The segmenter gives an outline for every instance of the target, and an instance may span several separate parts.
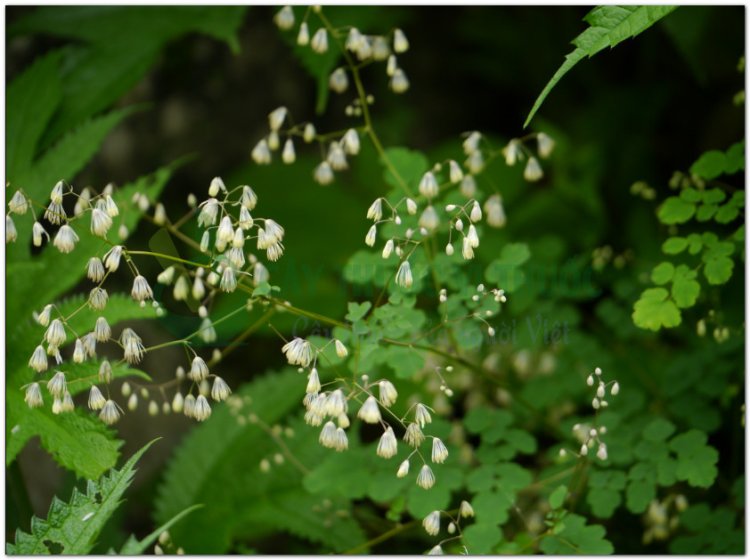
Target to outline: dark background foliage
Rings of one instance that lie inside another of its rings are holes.
[[[341,276],[341,267],[361,243],[366,227],[361,212],[382,189],[373,154],[367,151],[332,187],[321,188],[310,180],[315,153],[298,170],[266,172],[249,164],[249,150],[266,131],[268,111],[285,104],[298,121],[314,117],[317,88],[271,20],[276,7],[252,7],[246,12],[239,34],[240,53],[234,55],[225,44],[195,33],[170,42],[141,81],[116,105],[148,104],[117,127],[93,162],[76,180],[75,185],[122,184],[188,153],[197,155],[171,180],[162,199],[168,210],[184,208],[187,193],[203,194],[211,178],[219,174],[229,183],[250,182],[260,195],[264,212],[287,227],[289,254],[271,271],[291,301],[338,317],[352,293]],[[667,183],[673,171],[686,169],[704,150],[724,149],[744,136],[742,113],[731,101],[745,81],[736,68],[744,47],[744,8],[684,7],[647,32],[576,66],[553,91],[531,126],[557,137],[567,164],[553,163],[541,184],[525,187],[522,198],[552,189],[562,180],[582,198],[592,194],[592,204],[575,204],[575,194],[567,207],[547,207],[515,217],[508,207],[514,240],[538,237],[546,233],[563,236],[571,254],[588,255],[594,248],[608,243],[617,254],[633,249],[639,259],[654,256],[661,241],[652,206],[628,193],[632,183],[643,179],[656,189],[658,200],[670,195]],[[537,95],[570,49],[569,41],[581,31],[587,7],[361,7],[380,12],[378,19],[403,28],[413,47],[401,60],[413,86],[404,96],[388,93],[383,72],[366,73],[367,86],[375,95],[374,123],[386,145],[407,146],[432,154],[455,150],[460,133],[477,128],[500,140],[520,135],[524,119]],[[128,455],[157,433],[168,437],[146,457],[135,488],[121,514],[122,531],[148,533],[150,498],[163,463],[189,422],[171,417],[152,420],[145,414],[126,416],[121,427]],[[8,502],[7,530],[24,525],[30,509],[43,515],[52,494],[66,495],[74,481],[32,443],[12,468],[8,489],[12,499],[12,481],[24,481],[31,503]],[[71,41],[42,34],[13,33],[13,25],[34,11],[34,7],[8,7],[6,17],[11,32],[6,38],[6,84],[38,56]],[[248,340],[244,349],[221,367],[233,387],[282,362],[270,330]],[[332,97],[325,115],[315,118],[320,131],[346,127],[343,99]],[[722,454],[731,449],[732,464],[723,464],[721,469],[744,470],[734,434],[721,432],[712,439]],[[146,360],[145,369],[171,376],[179,353]],[[160,325],[169,333],[187,333],[196,325],[177,316]],[[133,242],[148,244],[154,230],[144,223]],[[583,322],[593,321],[595,300],[582,303]],[[729,287],[741,315],[743,292],[740,284]],[[680,352],[685,341],[674,339],[674,353]],[[310,327],[287,321],[286,330]]]

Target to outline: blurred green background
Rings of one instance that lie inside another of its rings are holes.
[[[287,230],[285,257],[270,267],[272,283],[284,287],[281,295],[300,307],[340,318],[349,301],[363,294],[344,280],[342,270],[351,254],[363,248],[366,206],[386,189],[373,151],[367,146],[331,187],[321,187],[312,181],[312,170],[321,157],[314,149],[298,147],[297,165],[259,168],[249,161],[250,148],[267,132],[267,113],[284,104],[297,122],[314,119],[319,131],[345,129],[352,121],[343,114],[350,95],[331,96],[325,114],[316,115],[317,85],[271,20],[277,7],[217,8],[213,16],[182,29],[166,8],[132,8],[132,19],[97,7],[81,27],[79,7],[6,7],[6,80],[8,84],[39,56],[62,47],[61,78],[75,118],[77,97],[106,88],[116,106],[140,106],[114,129],[91,164],[70,180],[75,186],[123,184],[185,155],[195,156],[177,171],[161,198],[173,218],[185,211],[188,192],[203,196],[212,177],[220,175],[228,185],[251,184],[260,197],[259,212],[280,222]],[[669,195],[668,181],[674,170],[685,170],[704,150],[725,148],[744,137],[743,107],[733,105],[733,96],[744,87],[744,73],[737,68],[745,46],[743,7],[682,7],[648,32],[578,65],[555,88],[530,126],[553,136],[559,144],[539,184],[524,184],[519,170],[495,165],[479,185],[503,193],[509,226],[485,244],[478,258],[484,267],[509,240],[530,243],[536,266],[559,270],[566,262],[578,269],[585,298],[559,278],[539,287],[552,301],[575,301],[582,329],[596,324],[597,304],[611,292],[608,282],[591,283],[590,252],[606,244],[617,254],[628,254],[628,275],[634,279],[650,270],[662,239],[653,204],[630,195],[630,185],[643,179],[656,190],[658,201]],[[568,42],[582,31],[586,7],[361,7],[328,8],[334,21],[361,21],[362,30],[375,33],[401,26],[411,41],[411,50],[399,59],[412,84],[405,96],[391,94],[382,69],[365,69],[366,88],[375,95],[374,124],[386,146],[405,146],[423,151],[432,159],[459,155],[459,134],[478,128],[498,143],[523,134],[522,124],[535,98],[572,47]],[[166,439],[146,456],[129,502],[120,510],[122,531],[148,533],[151,497],[165,459],[191,424],[185,418],[165,417],[155,421],[145,414],[125,416],[119,428],[126,442],[126,456],[158,434]],[[7,529],[23,526],[29,509],[43,516],[52,494],[67,495],[74,481],[32,442],[22,454],[9,480],[25,480],[30,503],[8,502]],[[221,373],[234,387],[283,362],[275,335],[270,330],[259,332],[221,366]],[[194,331],[199,321],[176,308],[158,327],[147,326],[143,336],[165,337]],[[169,379],[182,354],[176,349],[145,359],[144,368],[157,378]],[[159,243],[152,226],[142,223],[129,245]],[[743,291],[740,277],[727,288],[727,297],[737,302],[735,319],[741,322]],[[315,328],[288,318],[274,318],[274,325],[287,332]],[[630,308],[621,304],[618,328],[631,337]],[[76,72],[77,64],[98,59],[98,71]],[[236,29],[236,47],[218,39],[226,29]],[[243,326],[231,323],[220,330],[220,343]],[[242,299],[225,297],[220,307],[229,310]],[[720,435],[714,445],[732,447],[729,435]],[[159,269],[155,262],[146,275],[153,278]],[[10,294],[17,279],[7,279]]]

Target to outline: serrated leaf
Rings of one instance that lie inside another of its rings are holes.
[[[716,466],[719,456],[718,451],[707,444],[707,437],[705,433],[698,430],[690,430],[690,431],[675,437],[669,443],[670,448],[677,453],[677,469],[676,473],[679,480],[685,480],[692,486],[707,488],[713,484],[718,472]]]
[[[138,460],[154,442],[152,441],[133,455],[120,470],[113,470],[96,482],[88,481],[86,492],[82,493],[74,489],[70,502],[66,504],[55,498],[50,508],[47,521],[32,520],[32,534],[17,531],[14,545],[8,544],[8,554],[29,555],[52,554],[51,544],[61,547],[60,553],[68,555],[83,555],[89,553],[104,525],[116,510],[124,493],[129,486],[135,473],[135,466]]]
[[[676,6],[618,6],[611,5],[595,7],[583,18],[591,26],[572,41],[577,48],[565,57],[565,61],[549,81],[536,100],[524,123],[524,128],[526,127],[550,92],[565,74],[586,57],[590,58],[607,47],[611,48],[628,38],[634,37],[649,28],[655,23],[676,9]]]
[[[300,470],[308,471],[336,452],[324,448],[317,443],[319,429],[310,428],[300,421],[292,423],[294,435],[285,438],[286,445],[292,450],[296,463],[289,459],[265,472],[260,469],[260,461],[279,452],[279,447],[259,425],[246,421],[252,413],[267,425],[277,424],[294,410],[302,410],[300,395],[304,394],[305,376],[290,368],[277,373],[270,373],[236,391],[227,404],[216,406],[210,420],[191,432],[180,445],[159,487],[155,507],[155,518],[161,524],[193,503],[205,503],[200,515],[190,516],[173,528],[172,537],[189,553],[215,553],[229,551],[235,540],[258,538],[286,531],[323,544],[326,550],[344,551],[366,540],[355,521],[345,512],[349,511],[348,501],[334,496],[326,509],[323,497],[308,492],[302,485],[303,475]]]

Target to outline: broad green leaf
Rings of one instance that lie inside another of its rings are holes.
[[[688,245],[688,239],[681,237],[672,237],[667,239],[662,246],[662,251],[667,254],[672,254],[670,255],[678,254],[687,249]]]
[[[678,479],[687,481],[692,486],[707,488],[712,485],[718,473],[716,465],[720,456],[715,449],[707,444],[707,437],[705,433],[698,430],[690,430],[690,431],[675,437],[669,443],[670,448],[677,453],[677,475]]]
[[[549,501],[550,507],[553,509],[559,509],[563,504],[567,495],[568,491],[566,486],[560,485],[550,494]]]
[[[669,421],[663,418],[657,418],[647,425],[643,432],[643,435],[646,440],[656,442],[661,442],[666,440],[675,430],[675,426]]]
[[[697,272],[689,269],[686,265],[679,265],[674,274],[671,294],[676,305],[681,308],[687,308],[694,305],[700,292],[700,283],[695,280]]]
[[[696,213],[696,207],[695,203],[688,202],[679,197],[674,196],[666,199],[657,212],[658,217],[661,222],[668,225],[685,223]]]
[[[493,551],[494,547],[502,541],[503,534],[498,525],[478,522],[466,528],[463,532],[463,541],[470,555],[487,554]]]
[[[610,5],[593,8],[583,19],[591,26],[572,41],[576,49],[565,57],[565,61],[552,77],[538,97],[524,123],[525,129],[550,92],[565,74],[586,57],[590,58],[606,48],[611,48],[623,41],[639,34],[676,9],[676,6],[658,6],[654,5],[644,6],[618,6]]]
[[[348,304],[348,312],[346,316],[347,320],[353,323],[361,319],[365,316],[372,306],[371,302],[367,301],[362,303],[350,302]]]
[[[710,259],[705,262],[704,274],[709,283],[713,285],[720,285],[726,283],[731,277],[734,266],[734,262],[729,258],[725,256],[720,256]]]
[[[133,455],[120,470],[113,470],[98,481],[88,480],[85,494],[75,488],[68,504],[54,497],[46,520],[33,517],[31,521],[31,534],[18,530],[15,536],[15,543],[6,545],[8,554],[21,555],[34,555],[60,553],[68,555],[84,555],[90,552],[101,530],[120,504],[122,496],[132,482],[137,461],[153,443],[152,441]]]
[[[671,262],[662,262],[653,269],[651,275],[651,280],[658,285],[662,285],[667,283],[671,281],[674,275],[675,269]]]
[[[632,317],[634,322],[638,327],[655,331],[659,330],[663,327],[669,328],[677,326],[681,323],[681,315],[679,310],[673,301],[669,299],[669,292],[663,288],[651,288],[644,291],[641,295],[640,299],[635,303]]]

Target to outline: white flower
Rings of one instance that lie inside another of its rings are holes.
[[[120,337],[120,342],[124,350],[124,357],[127,362],[131,364],[140,362],[145,351],[141,338],[130,328],[124,328]]]
[[[408,475],[409,471],[410,464],[408,459],[402,462],[399,467],[397,473],[397,477],[399,478],[403,478]]]
[[[82,363],[85,359],[86,354],[83,347],[83,343],[79,337],[75,342],[74,348],[73,359],[74,363]]]
[[[461,182],[460,187],[461,194],[467,198],[471,198],[475,196],[477,188],[475,179],[473,175],[465,175]]]
[[[429,535],[434,536],[438,534],[440,530],[440,511],[433,511],[424,518],[422,523],[425,530]]]
[[[348,350],[344,344],[338,339],[334,339],[334,344],[336,353],[339,358],[345,358],[348,354]]]
[[[293,141],[292,141],[291,137],[285,141],[284,147],[282,153],[282,159],[283,163],[288,164],[294,163],[296,159],[296,154]]]
[[[290,6],[285,6],[274,15],[274,21],[279,28],[283,30],[287,30],[291,29],[294,25],[295,20],[293,11]]]
[[[115,402],[111,399],[106,401],[101,410],[99,417],[106,425],[111,425],[117,422],[120,416],[120,412]]]
[[[318,372],[316,368],[312,368],[312,369],[309,375],[308,382],[306,388],[306,394],[315,394],[319,392],[321,388],[321,386]]]
[[[33,246],[40,247],[42,243],[42,236],[46,237],[49,242],[50,237],[48,233],[40,223],[35,221],[32,228],[32,232]]]
[[[313,123],[307,123],[304,128],[303,134],[303,138],[304,142],[309,143],[315,139],[316,135],[316,131],[315,127]]]
[[[366,218],[378,222],[382,217],[382,198],[378,198],[369,206],[367,213]]]
[[[350,51],[356,53],[361,47],[364,37],[361,33],[356,27],[352,27],[349,32],[345,41],[345,48]]]
[[[79,237],[69,225],[65,224],[58,231],[53,242],[54,246],[62,253],[70,253],[75,248],[75,244],[79,241]]]
[[[462,244],[462,255],[464,259],[469,260],[474,257],[474,253],[472,243],[468,236],[464,236]]]
[[[435,209],[432,205],[428,205],[425,209],[419,219],[418,224],[419,226],[431,231],[437,228],[439,224],[439,219],[437,213]]]
[[[484,168],[485,162],[481,151],[474,151],[468,158],[465,163],[471,174],[479,174]]]
[[[382,435],[377,446],[376,454],[382,458],[389,459],[397,454],[397,440],[392,428],[389,426]]]
[[[464,177],[464,175],[461,168],[457,162],[452,159],[449,163],[449,174],[450,182],[454,184],[459,183]]]
[[[478,235],[477,230],[474,224],[470,224],[466,237],[473,248],[477,248],[479,245],[479,239]]]
[[[407,197],[406,202],[407,212],[411,215],[415,215],[417,211],[418,207],[416,202],[412,199]]]
[[[99,317],[96,321],[94,331],[93,333],[96,340],[100,342],[106,342],[111,336],[111,329],[105,317]]]
[[[481,221],[482,217],[482,211],[479,203],[475,200],[472,207],[470,214],[470,220],[475,223]]]
[[[406,75],[401,68],[396,68],[394,71],[389,84],[393,92],[398,94],[403,93],[407,91],[409,87],[409,81]]]
[[[600,443],[598,447],[596,455],[599,459],[603,461],[607,460],[608,456],[606,444],[602,443]]]
[[[287,107],[281,106],[271,112],[268,116],[270,129],[273,131],[278,131],[282,127],[283,123],[287,116],[288,112]]]
[[[297,37],[297,44],[300,46],[305,46],[309,44],[310,38],[309,32],[309,28],[306,22],[302,22],[299,29]]]
[[[104,256],[104,262],[105,266],[110,272],[114,272],[118,269],[123,248],[123,247],[118,245],[112,247]]]
[[[103,360],[99,367],[98,376],[99,381],[105,383],[109,383],[112,378],[112,370],[111,366],[107,360]]]
[[[393,239],[389,239],[386,243],[383,249],[382,254],[382,258],[386,259],[389,258],[392,253],[394,249],[394,243]]]
[[[333,170],[338,171],[346,170],[348,167],[346,155],[342,146],[339,142],[331,142],[327,156],[327,160],[330,164]]]
[[[191,364],[191,368],[187,375],[190,379],[194,381],[199,382],[207,378],[209,374],[209,369],[205,361],[200,356],[195,356]]]
[[[420,446],[424,442],[425,437],[418,423],[410,423],[407,427],[404,436],[404,441],[409,445],[416,448]]]
[[[356,416],[368,424],[376,424],[380,422],[382,418],[380,412],[377,401],[373,396],[369,396],[359,410]]]
[[[324,410],[326,414],[333,417],[337,417],[347,412],[347,401],[341,389],[337,389],[328,395],[324,403]]]
[[[148,299],[153,299],[153,292],[145,277],[141,275],[137,275],[134,280],[133,286],[131,291],[131,295],[133,299],[139,302],[142,302]]]
[[[97,287],[91,289],[91,292],[89,292],[89,306],[96,311],[100,311],[106,307],[107,307],[107,301],[109,301],[109,295],[105,289]]]
[[[459,516],[465,518],[474,517],[474,511],[470,503],[464,500],[460,503],[459,510]]]
[[[427,552],[428,555],[442,555],[445,553],[444,552],[440,544],[437,544]]]
[[[543,175],[543,171],[536,158],[530,157],[528,160],[523,173],[524,179],[531,182],[534,182],[542,178]]]
[[[390,381],[386,380],[381,380],[378,384],[380,401],[384,407],[389,407],[395,403],[397,399],[398,395],[397,391],[395,387]]]
[[[29,367],[39,373],[47,370],[48,364],[47,355],[42,345],[37,346],[28,362]]]
[[[328,37],[327,32],[325,28],[319,28],[315,33],[312,38],[310,45],[313,51],[319,54],[325,53],[328,49]]]
[[[439,189],[437,181],[434,175],[431,171],[427,171],[423,176],[420,181],[419,186],[419,192],[424,196],[429,199],[431,199],[437,196],[439,192]]]
[[[435,483],[435,478],[434,474],[432,470],[429,466],[425,464],[421,468],[417,478],[417,485],[426,490],[431,488]]]
[[[434,463],[443,463],[447,459],[448,455],[448,449],[444,444],[439,438],[435,437],[433,440],[431,458]]]
[[[329,448],[334,448],[336,441],[336,425],[332,421],[328,421],[324,426],[319,436],[319,443],[323,446]]]
[[[452,244],[450,243],[448,243],[445,248],[446,255],[451,256],[454,254],[454,248]]]
[[[537,135],[538,154],[541,158],[546,159],[552,152],[554,148],[555,144],[554,140],[546,134],[540,131]]]
[[[221,276],[220,287],[222,291],[227,292],[234,292],[237,286],[237,282],[234,269],[232,266],[225,266]]]
[[[611,395],[615,396],[619,393],[620,387],[618,382],[616,382],[612,385],[611,390]]]
[[[34,408],[39,407],[43,405],[43,399],[39,384],[37,383],[33,383],[28,385],[26,389],[24,399],[27,404],[30,408]]]
[[[184,399],[183,404],[183,412],[186,417],[191,418],[193,417],[195,409],[195,405],[196,399],[192,394],[188,394]]]
[[[489,197],[485,203],[484,208],[487,215],[487,223],[491,226],[497,228],[503,227],[506,223],[506,217],[500,194],[494,194]]]
[[[48,343],[54,347],[59,347],[63,345],[66,339],[66,334],[64,326],[60,319],[53,319],[45,333],[45,338]]]
[[[369,246],[369,247],[373,247],[376,241],[377,235],[377,228],[374,224],[369,229],[366,235],[365,240],[365,244]]]
[[[90,227],[91,233],[100,237],[105,237],[113,222],[111,217],[103,210],[98,206],[92,210]]]
[[[93,257],[88,260],[87,266],[87,276],[91,281],[96,282],[101,282],[105,275],[105,271],[104,266],[101,260],[97,257]]]
[[[311,344],[306,340],[296,336],[294,339],[283,346],[281,351],[286,355],[289,365],[298,365],[302,367],[308,367],[313,359],[313,350]]]
[[[342,68],[339,67],[332,72],[329,77],[328,85],[331,90],[339,94],[344,93],[348,89],[349,81],[346,71]],[[311,135],[314,136],[314,131]],[[305,140],[309,142],[311,140]]]
[[[47,389],[52,396],[57,397],[62,397],[67,390],[67,387],[65,375],[63,372],[57,371],[52,378],[48,381],[47,385]]]
[[[116,204],[111,195],[107,194],[105,200],[105,207],[107,214],[111,217],[115,217],[119,215],[119,210]]]
[[[29,206],[26,198],[20,191],[16,191],[8,203],[8,209],[12,212],[21,215],[25,214],[27,211]]]
[[[432,419],[430,414],[426,406],[420,403],[416,405],[415,412],[415,421],[422,429],[427,424],[431,423]]]
[[[261,165],[269,164],[271,161],[271,154],[270,150],[269,145],[266,139],[261,139],[255,146],[252,151],[251,154],[252,159],[254,160],[256,164]]]
[[[92,385],[89,395],[88,401],[88,405],[91,410],[100,410],[106,405],[106,400],[101,392],[96,385]]]
[[[350,128],[344,135],[341,142],[343,146],[345,152],[350,155],[357,155],[360,150],[360,141],[359,136],[356,130]]]
[[[338,427],[335,432],[334,449],[337,451],[345,451],[348,447],[348,439],[345,431],[342,427]]]
[[[522,154],[519,140],[513,139],[503,148],[502,152],[505,158],[505,163],[509,166],[513,166],[520,158]]]
[[[409,48],[409,44],[408,40],[402,30],[398,28],[394,30],[393,43],[393,47],[395,52],[400,54],[406,52]]]
[[[413,279],[410,265],[408,259],[402,262],[397,271],[395,279],[396,284],[402,287],[409,289],[413,283]]]
[[[381,36],[377,36],[373,38],[372,45],[372,55],[375,60],[380,61],[385,60],[390,56],[391,52],[389,45],[385,38]]]
[[[192,417],[196,420],[201,422],[209,418],[211,414],[211,408],[209,403],[205,396],[199,395],[195,401],[194,406],[192,413]]]
[[[481,139],[481,133],[477,131],[474,131],[468,134],[462,145],[465,154],[470,155],[475,152],[479,149],[479,143]]]
[[[313,175],[315,181],[321,185],[327,185],[333,182],[334,178],[334,174],[330,164],[328,161],[322,161],[315,169]]]

